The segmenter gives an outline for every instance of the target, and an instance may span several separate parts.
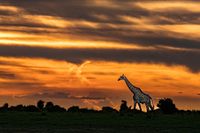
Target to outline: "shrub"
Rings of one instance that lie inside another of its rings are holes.
[[[104,107],[102,107],[102,112],[108,113],[117,112],[117,110],[112,108],[113,107],[106,106]]]
[[[37,108],[41,110],[41,112],[44,108],[44,101],[40,100],[37,102]]]
[[[68,108],[68,112],[79,112],[79,106],[73,106]]]
[[[169,98],[163,98],[165,99],[160,99],[158,105],[157,103],[157,107],[159,107],[161,111],[165,114],[172,114],[178,111],[177,110],[177,109],[174,103],[173,104],[173,100]]]
[[[127,102],[124,100],[120,101],[122,102],[120,106],[120,110],[118,110],[122,113],[128,112],[129,110],[128,105],[127,107]]]

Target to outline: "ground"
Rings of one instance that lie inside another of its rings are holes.
[[[37,112],[32,113],[24,112],[2,112],[0,115],[0,133],[71,133],[115,133],[147,133],[145,132],[152,133],[200,133],[200,114],[181,114],[169,115],[155,114],[148,116],[145,114],[130,114],[122,115],[114,113],[66,113],[68,112],[62,113],[48,113],[44,114]]]

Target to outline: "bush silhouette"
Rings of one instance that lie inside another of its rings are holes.
[[[48,112],[64,112],[67,110],[65,108],[61,107],[58,105],[54,105],[53,102],[47,102],[44,109]]]
[[[25,111],[25,107],[21,104],[16,106],[12,106],[8,109],[11,111]]]
[[[53,102],[47,102],[44,108],[44,101],[40,100],[38,100],[36,107],[35,105],[31,105],[25,106],[21,104],[14,106],[9,106],[8,102],[7,104],[6,102],[0,109],[1,112],[9,111],[26,112],[38,112],[42,110],[44,110],[48,112],[66,112],[66,109],[58,105],[54,105]],[[159,109],[154,110],[154,113],[158,114],[162,113],[167,114],[179,113],[180,114],[200,114],[200,111],[196,110],[178,110],[173,102],[173,100],[169,98],[162,98],[164,99],[160,99],[157,105],[158,108],[159,106]],[[79,106],[72,106],[68,108],[67,112],[71,112],[90,113],[97,113],[95,112],[104,113],[114,113],[118,112],[118,110],[111,108],[113,107],[106,106],[102,107],[101,111],[96,110],[92,109],[84,108],[79,108]],[[132,108],[127,106],[127,102],[124,100],[122,100],[121,103],[120,108],[119,110],[120,114],[124,115],[126,112],[129,116],[130,114],[131,113],[142,113],[141,111],[132,109],[130,109]]]
[[[38,112],[39,111],[37,107],[33,105],[31,105],[25,106],[21,104],[16,106],[12,106],[7,110],[11,111],[24,112]]]
[[[54,110],[54,106],[53,102],[47,102],[45,106],[45,110],[48,112],[53,112]]]
[[[40,110],[34,105],[29,105],[25,107],[24,106],[24,111],[29,112],[38,112]]]
[[[33,105],[29,105],[25,106],[21,104],[14,106],[9,107],[7,103],[5,103],[1,108],[0,106],[0,111],[4,112],[5,111],[9,111],[24,112],[38,112],[42,110],[40,109],[43,109],[47,111],[48,112],[66,112],[66,109],[62,107],[58,106],[60,105],[55,105],[51,102],[47,102],[46,106],[45,104],[45,109],[43,105],[44,103],[44,102],[40,100],[40,101],[37,102],[37,106]]]
[[[8,103],[5,103],[1,108],[0,106],[0,111],[8,111],[9,107]]]
[[[62,107],[58,106],[60,105],[56,105],[53,107],[53,111],[56,112],[66,112],[66,109]]]
[[[9,105],[8,103],[5,103],[3,106],[4,109],[8,109]]]
[[[165,114],[171,114],[177,112],[177,109],[174,103],[173,104],[173,100],[169,98],[163,98],[165,99],[160,99],[158,105],[157,103],[157,107],[159,107],[161,111]]]
[[[40,100],[37,102],[37,108],[40,109],[41,112],[44,108],[44,101]]]
[[[73,107],[69,107],[67,111],[70,112],[79,112],[79,106],[71,106]]]
[[[127,102],[124,100],[120,101],[122,102],[120,106],[120,111],[119,109],[120,113],[125,113],[129,111],[129,109],[127,105]]]
[[[101,111],[105,113],[109,113],[118,112],[117,110],[112,108],[113,107],[105,106],[107,107],[102,107],[102,110]]]
[[[79,106],[72,106],[68,108],[67,112],[77,113],[75,112],[84,113],[90,113],[99,112],[97,110],[85,108],[79,108]]]

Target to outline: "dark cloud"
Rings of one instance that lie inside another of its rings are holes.
[[[0,1],[2,6],[14,6],[20,9],[20,12],[15,12],[3,10],[0,10],[1,18],[8,16],[12,18],[0,22],[1,26],[9,27],[11,26],[16,27],[11,31],[19,31],[38,35],[43,34],[58,33],[64,35],[70,35],[78,37],[81,39],[95,40],[112,41],[116,42],[141,45],[147,47],[149,46],[157,48],[154,50],[140,50],[92,49],[58,49],[39,47],[13,46],[0,46],[0,56],[17,57],[43,58],[59,60],[64,60],[76,63],[80,63],[86,60],[101,60],[122,62],[163,63],[169,65],[181,65],[186,66],[193,71],[200,71],[200,64],[198,61],[200,54],[198,51],[191,51],[187,50],[183,51],[173,50],[168,50],[160,48],[168,46],[176,48],[195,49],[200,49],[200,41],[198,37],[191,37],[181,36],[176,33],[163,30],[164,31],[157,31],[137,28],[138,23],[129,22],[120,16],[126,16],[135,18],[139,20],[148,19],[153,26],[165,24],[199,24],[199,20],[200,12],[193,12],[183,8],[170,8],[166,10],[161,10],[151,11],[138,6],[134,2],[142,2],[137,0],[134,1],[130,0],[109,0],[109,2],[114,2],[110,5],[99,5],[94,3],[94,1],[86,0],[36,0],[32,1],[22,0],[10,0],[8,1]],[[23,14],[34,15],[43,15],[59,17],[66,20],[70,21],[72,20],[78,22],[84,20],[88,22],[94,22],[100,25],[98,28],[90,28],[82,26],[78,24],[72,27],[62,28],[53,32],[47,30],[53,28],[58,28],[58,27],[30,21],[23,18]],[[135,30],[127,27],[130,26],[135,26]],[[194,0],[189,1],[197,4],[200,4]],[[145,0],[144,1],[152,2],[156,0]],[[17,18],[21,18],[17,21],[12,20]],[[38,27],[44,30],[37,30]],[[20,29],[16,28],[20,26]],[[111,26],[107,24],[112,24]],[[40,71],[45,73],[44,71]],[[33,29],[26,29],[31,28]]]
[[[71,99],[79,99],[92,100],[105,100],[107,98],[103,97],[94,96],[90,97],[92,96],[72,96],[68,98]]]
[[[174,98],[176,102],[177,101],[188,102],[198,103],[200,99],[200,97],[195,97],[187,96],[179,95],[177,96],[173,96],[173,100]]]
[[[89,76],[85,78],[89,80],[97,79],[97,78],[93,76]]]
[[[170,77],[165,76],[163,77],[159,76],[161,77],[153,77],[152,80],[156,82],[164,82],[162,81],[166,82],[170,82],[175,80],[174,79]]]
[[[115,75],[119,73],[116,72],[84,72],[81,74],[88,74],[101,75]]]
[[[165,11],[156,11],[151,13],[153,14],[151,14],[154,19],[153,19],[155,24],[200,24],[199,20],[200,18],[200,12],[191,12],[182,8],[180,9],[174,9],[168,10],[164,12]]]
[[[120,29],[120,27],[116,29],[102,27],[102,29],[94,30],[96,29],[88,28],[80,28],[82,27],[73,29],[70,30],[75,34],[91,38],[100,37],[104,40],[111,41],[115,41],[123,43],[136,44],[144,46],[168,46],[180,48],[189,48],[200,49],[200,43],[199,39],[186,38],[177,36],[177,34],[173,33],[172,32],[170,36],[169,34],[170,32],[165,33],[164,31],[157,31],[140,30],[134,29],[136,30]]]
[[[56,72],[48,67],[43,67],[28,65],[24,65],[18,62],[10,61],[0,61],[0,66],[10,66],[20,68],[26,68],[24,69],[28,70],[42,74],[53,74]],[[13,79],[16,78],[14,79],[19,79],[20,77],[16,75],[18,74],[8,71],[10,70],[6,70],[2,71],[1,69],[0,73],[0,77],[8,78],[9,77]]]
[[[199,71],[200,65],[199,61],[198,60],[200,57],[200,52],[198,51],[185,51],[173,50],[163,49],[139,50],[107,49],[77,49],[73,48],[65,49],[61,49],[42,47],[17,46],[0,46],[0,56],[15,57],[21,57],[40,58],[44,58],[58,60],[63,60],[75,63],[81,63],[85,61],[86,60],[96,60],[111,61],[122,62],[151,63],[161,63],[169,65],[181,65],[185,66],[189,68],[193,71]]]
[[[49,92],[44,92],[40,93],[36,93],[30,94],[19,96],[14,96],[17,98],[24,98],[39,99],[54,98],[63,99],[69,98],[69,93],[61,92],[53,92],[55,93]]]
[[[99,24],[100,28],[96,29],[92,28],[87,28],[83,26],[77,25],[76,26],[67,28],[56,32],[65,35],[69,35],[82,36],[82,38],[89,38],[94,40],[115,41],[125,43],[135,44],[149,46],[161,45],[168,46],[184,48],[193,48],[198,49],[200,48],[199,43],[200,43],[199,38],[193,39],[189,37],[182,37],[177,35],[177,33],[172,33],[168,31],[156,31],[152,30],[138,29],[136,26],[135,29],[128,28],[124,28],[123,25],[129,26],[138,25],[137,23],[129,22],[123,19],[119,16],[127,16],[135,18],[139,20],[145,18],[150,21],[153,25],[172,24],[199,24],[200,12],[192,12],[185,9],[174,8],[169,10],[161,11],[149,11],[138,6],[133,3],[138,1],[133,1],[125,0],[127,1],[110,0],[114,4],[122,8],[111,8],[112,6],[108,7],[95,5],[92,1],[84,0],[68,0],[70,1],[62,0],[55,1],[51,0],[43,0],[29,1],[23,0],[19,2],[16,0],[11,0],[9,1],[1,1],[2,4],[16,6],[25,9],[26,12],[32,15],[45,15],[52,16],[61,17],[67,20],[74,20],[78,22],[81,20],[85,20],[89,22],[95,22]],[[33,22],[22,19],[21,21],[11,21],[7,20],[6,22],[2,21],[1,20],[0,25],[5,26],[17,26],[32,27],[32,29],[19,29],[17,30],[22,32],[39,34],[42,33],[49,34],[48,28],[57,28],[52,25],[47,25]],[[17,12],[11,19],[20,17]],[[98,15],[102,15],[108,18],[103,20],[101,17],[97,17]],[[39,31],[33,28],[39,27],[45,29]],[[116,25],[117,29],[107,25],[108,24]],[[15,27],[14,31],[18,29]]]
[[[15,74],[4,70],[0,70],[0,78],[9,79],[16,79],[17,77]]]
[[[0,16],[10,16],[15,15],[15,13],[7,11],[1,10],[0,11]]]
[[[106,23],[118,24],[122,24],[129,23],[118,17],[124,15],[139,18],[143,17],[147,17],[150,19],[154,19],[157,21],[153,21],[157,24],[171,24],[173,22],[169,21],[161,19],[162,16],[169,18],[167,19],[172,19],[174,23],[198,23],[199,13],[194,13],[184,9],[179,9],[179,8],[168,10],[164,12],[154,11],[149,11],[134,4],[134,3],[138,1],[127,1],[109,0],[109,1],[114,3],[112,4],[120,7],[116,8],[112,8],[112,5],[108,7],[95,5],[94,2],[86,0],[67,0],[69,1],[64,0],[60,0],[54,1],[50,0],[45,0],[41,1],[37,0],[33,1],[29,1],[23,0],[19,2],[16,0],[12,0],[8,1],[3,1],[0,3],[4,4],[16,6],[25,9],[28,13],[32,14],[41,15],[56,16],[71,20],[85,20],[93,22]],[[109,19],[101,19],[101,17],[96,17],[99,15],[103,15],[107,17]],[[200,4],[197,1],[196,4]]]
[[[31,14],[40,15],[58,16],[61,17],[72,20],[86,20],[96,22],[105,22],[105,21],[101,19],[94,16],[94,14],[104,14],[111,18],[108,19],[107,22],[111,22],[119,23],[123,22],[117,19],[115,14],[119,12],[119,11],[112,9],[100,7],[97,7],[92,4],[86,0],[75,0],[77,1],[72,0],[68,1],[64,0],[52,1],[47,0],[39,1],[25,1],[17,2],[14,0],[11,2],[12,1],[2,2],[5,4],[13,5],[24,9]]]
[[[8,22],[0,21],[0,25],[3,26],[7,26],[11,27],[11,26],[15,27],[13,26],[20,27],[33,28],[57,28],[56,26],[52,26],[38,23],[32,22],[28,22],[24,19],[21,19],[23,20],[11,22],[7,21]],[[22,29],[13,29],[13,31],[17,30],[15,31],[21,31],[19,30],[26,32]],[[30,31],[26,31],[29,33],[36,33],[38,32],[34,32],[34,29]],[[47,31],[44,29],[43,32]]]
[[[30,94],[19,96],[14,96],[17,98],[24,98],[39,99],[53,98],[58,99],[72,99],[77,100],[75,99],[79,100],[83,99],[84,101],[84,99],[89,100],[102,100],[106,99],[103,97],[93,96],[95,95],[91,96],[90,95],[86,96],[71,96],[70,93],[66,92],[43,92],[41,93],[36,93]]]
[[[29,89],[33,89],[33,88],[37,90],[38,89],[40,89],[45,85],[41,83],[34,81],[36,82],[32,81],[14,81],[12,82],[0,82],[0,88],[5,88],[3,87],[10,88],[10,90],[14,90],[17,89],[15,90],[19,89],[16,87],[21,87],[21,91],[22,90],[23,90],[22,88],[24,88],[24,90],[28,90]]]

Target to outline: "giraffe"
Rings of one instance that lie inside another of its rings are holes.
[[[141,89],[133,85],[127,78],[123,73],[123,75],[119,77],[118,81],[123,80],[124,80],[126,84],[130,91],[134,94],[133,97],[134,105],[134,109],[136,109],[136,105],[137,103],[140,109],[141,112],[142,110],[140,103],[142,103],[143,104],[144,102],[148,113],[151,109],[152,112],[154,108],[152,99],[149,95],[144,93]]]

